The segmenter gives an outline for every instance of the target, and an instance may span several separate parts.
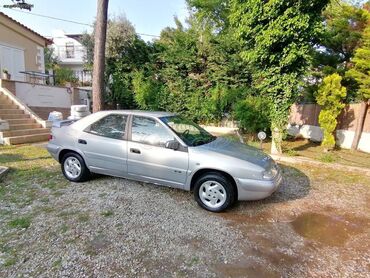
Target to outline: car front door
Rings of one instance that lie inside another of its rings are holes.
[[[98,173],[122,177],[127,175],[127,143],[126,128],[128,116],[123,114],[110,114],[98,120],[85,129],[80,135],[78,139],[78,145],[85,155],[87,164],[92,171]]]
[[[156,119],[150,117],[140,116],[132,116],[130,137],[128,141],[128,175],[136,179],[172,186],[172,187],[183,188],[186,181],[188,169],[188,154],[187,149],[183,147],[177,150],[165,148],[166,142],[175,139],[171,131],[166,128],[163,124]]]

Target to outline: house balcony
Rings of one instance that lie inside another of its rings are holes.
[[[86,54],[85,48],[83,47],[76,46],[73,48],[69,49],[64,46],[65,47],[61,46],[60,47],[56,47],[55,52],[60,62],[60,64],[69,65],[83,65],[84,63],[84,58]]]

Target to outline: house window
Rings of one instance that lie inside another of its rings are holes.
[[[66,43],[66,58],[73,58],[75,57],[75,53],[74,44],[72,43]]]

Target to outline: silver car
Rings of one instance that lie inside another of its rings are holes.
[[[168,186],[194,192],[195,199],[200,206],[210,211],[217,212],[223,211],[238,200],[256,200],[268,197],[277,189],[281,182],[282,178],[279,168],[271,158],[256,148],[212,135],[194,123],[175,114],[163,112],[153,112],[120,110],[122,111],[103,111],[92,114],[78,121],[64,121],[54,124],[47,148],[51,155],[60,163],[64,175],[69,181],[80,182],[88,180],[91,172],[119,177]]]

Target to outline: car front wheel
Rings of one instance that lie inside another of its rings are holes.
[[[226,178],[222,175],[218,173],[209,173],[200,177],[196,182],[194,188],[194,195],[195,199],[200,206],[205,209],[214,212],[220,212],[231,206],[235,197],[235,191],[233,186],[231,182]]]
[[[64,175],[69,181],[76,182],[82,182],[88,180],[89,176],[90,176],[90,172],[85,163],[83,159],[79,154],[70,152],[70,153],[65,154],[62,160],[61,165],[62,171]]]

